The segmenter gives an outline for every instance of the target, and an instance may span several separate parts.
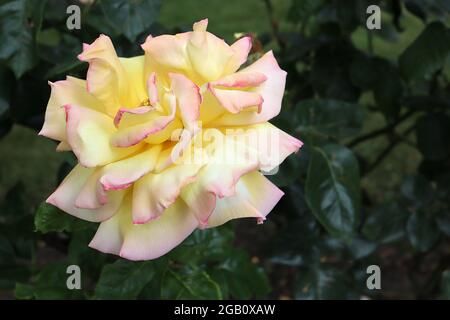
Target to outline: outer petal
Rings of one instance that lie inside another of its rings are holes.
[[[182,201],[177,201],[167,209],[162,216],[145,224],[135,226],[132,222],[130,213],[131,209],[131,200],[127,198],[117,215],[101,224],[89,246],[103,252],[117,254],[124,258],[131,260],[148,260],[157,258],[167,253],[179,244],[196,229],[198,222],[186,206]]]
[[[216,206],[208,222],[207,227],[215,227],[223,224],[232,219],[251,217],[257,218],[259,223],[265,220],[266,215],[271,211],[281,198],[284,193],[260,173],[256,171],[254,171],[243,176],[236,185],[236,195],[234,196],[217,200]]]
[[[189,34],[189,40],[186,47],[186,50],[194,70],[206,81],[212,81],[221,77],[224,73],[227,65],[235,53],[223,40],[210,33],[205,31],[206,29],[207,21],[203,20],[202,21],[194,25],[194,31]]]
[[[194,212],[201,225],[206,225],[210,216],[214,209],[216,204],[216,198],[230,197],[236,193],[235,186],[241,176],[258,168],[259,164],[257,158],[253,153],[253,150],[249,149],[242,144],[238,144],[226,138],[223,146],[217,146],[207,165],[199,172],[197,180],[184,188],[181,193],[181,197]]]
[[[78,207],[93,209],[98,208],[107,203],[108,199],[107,195],[109,190],[119,190],[128,188],[134,182],[149,172],[154,168],[161,146],[157,145],[150,148],[131,157],[107,165],[97,170],[90,177],[80,192],[74,204]]]
[[[251,37],[247,36],[239,39],[235,43],[231,45],[231,49],[235,52],[229,61],[225,70],[225,74],[230,74],[237,71],[241,65],[245,63],[252,46],[252,41]]]
[[[144,76],[143,72],[138,69],[143,69],[143,59],[138,57],[127,59],[119,59],[116,53],[113,45],[109,37],[101,34],[91,45],[84,44],[83,51],[78,57],[82,61],[89,62],[89,68],[87,74],[87,90],[99,99],[106,106],[106,111],[110,116],[114,116],[118,108],[122,106],[137,106],[145,97]]]
[[[95,169],[87,168],[77,165],[69,174],[53,194],[47,199],[47,203],[49,203],[72,215],[87,221],[98,222],[108,219],[115,214],[121,203],[124,195],[124,191],[115,191],[110,193],[110,200],[106,205],[94,210],[83,209],[75,206],[75,202],[80,192],[92,174],[95,174]]]
[[[250,148],[257,150],[260,169],[267,172],[270,171],[279,165],[291,154],[298,151],[303,144],[301,141],[291,136],[268,122],[259,124],[237,128],[231,127],[222,129],[222,132],[230,138],[234,139],[238,142],[246,144]]]
[[[65,105],[67,124],[67,140],[81,164],[87,167],[92,167],[104,165],[124,158],[136,152],[142,146],[137,146],[129,148],[118,148],[111,146],[110,141],[111,134],[116,131],[112,119],[105,115],[96,111],[78,106],[74,105]]]
[[[125,75],[121,64],[109,37],[101,34],[92,44],[83,44],[83,52],[77,57],[82,61],[89,62],[89,67],[87,75],[87,90],[94,95],[108,108],[108,112],[111,113],[116,108],[120,107],[121,103],[118,98],[121,94],[125,93],[125,85],[123,81]]]
[[[161,172],[156,174],[150,173],[135,183],[133,190],[133,203],[132,207],[133,223],[138,224],[145,223],[160,216],[167,207],[174,203],[180,193],[181,189],[188,184],[194,181],[198,172],[203,164],[191,164],[189,165],[176,165],[166,169]]]
[[[261,84],[267,80],[267,77],[263,73],[257,72],[239,72],[232,74],[222,78],[216,81],[211,82],[210,84],[215,87],[238,88],[255,87]]]
[[[62,141],[57,145],[56,150],[58,152],[70,151],[71,149],[70,145],[66,142],[64,141]]]
[[[285,86],[286,72],[279,67],[273,55],[272,51],[270,51],[250,66],[242,70],[242,72],[249,73],[255,72],[264,74],[267,78],[267,80],[259,86],[250,90],[261,95],[264,101],[260,113],[256,112],[245,112],[238,114],[225,114],[216,120],[212,121],[211,126],[237,126],[264,122],[269,120],[279,114]]]
[[[235,90],[229,90],[217,89],[210,85],[208,88],[211,92],[216,98],[223,107],[229,112],[234,114],[239,113],[245,109],[253,107],[257,108],[258,112],[261,112],[261,107],[263,103],[263,98],[258,93],[245,91]]]
[[[62,141],[66,141],[66,129],[65,112],[63,106],[66,104],[76,104],[99,111],[103,111],[103,106],[96,98],[86,91],[85,86],[85,82],[86,81],[71,77],[67,77],[66,80],[58,81],[54,83],[49,82],[51,89],[51,95],[47,107],[45,115],[45,121],[43,127],[39,133],[39,135],[43,135],[52,139]]]
[[[148,78],[155,71],[158,75],[158,81],[161,81],[166,87],[170,86],[168,75],[169,72],[174,72],[188,74],[190,79],[198,78],[193,71],[190,64],[189,59],[186,53],[186,47],[189,35],[188,33],[181,33],[183,34],[171,35],[163,35],[155,37],[148,37],[142,47],[145,52],[145,74]]]

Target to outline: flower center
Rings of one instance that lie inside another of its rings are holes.
[[[140,106],[150,106],[151,104],[149,98],[147,98],[143,100],[140,104]]]

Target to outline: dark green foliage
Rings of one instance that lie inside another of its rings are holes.
[[[14,183],[0,194],[0,292],[21,299],[237,299],[290,297],[296,299],[425,298],[450,299],[450,131],[450,35],[449,22],[450,2],[446,0],[352,1],[294,0],[290,2],[268,0],[269,12],[253,17],[262,2],[251,2],[247,20],[256,19],[255,28],[239,24],[233,32],[252,33],[265,52],[271,47],[280,66],[288,72],[285,97],[280,115],[271,122],[305,142],[300,152],[287,158],[276,175],[268,177],[287,194],[269,216],[265,226],[249,226],[241,221],[211,230],[197,230],[177,248],[157,260],[134,262],[98,252],[88,246],[99,224],[85,222],[68,215],[49,204],[34,201],[25,182]],[[160,9],[172,1],[148,0],[100,0],[81,6],[82,29],[69,31],[66,27],[66,9],[73,1],[0,0],[0,142],[8,139],[11,126],[19,124],[36,130],[40,128],[50,91],[47,82],[63,79],[67,74],[85,78],[86,65],[76,59],[84,43],[91,43],[101,32],[111,37],[119,55],[127,57],[143,54],[139,46],[149,34],[178,33],[187,27],[178,21],[175,28],[166,27]],[[366,287],[367,267],[374,264],[380,266],[384,281],[382,290],[370,290]],[[379,4],[382,15],[381,30],[366,30],[366,9],[369,4]],[[82,269],[82,290],[67,290],[67,266],[77,264]],[[69,155],[58,172],[45,172],[59,183],[77,162]],[[175,8],[188,16],[198,16],[191,8],[202,8],[196,1],[180,1]],[[229,17],[209,21],[212,29],[230,25]],[[221,1],[225,14],[234,4]]]

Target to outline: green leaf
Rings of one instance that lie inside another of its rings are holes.
[[[407,224],[407,232],[408,238],[412,246],[419,251],[423,252],[429,249],[436,243],[439,238],[439,229],[436,221],[422,211],[416,211],[410,215]]]
[[[131,42],[135,41],[136,37],[148,29],[156,19],[161,5],[161,0],[136,0],[132,1],[124,0],[111,0],[109,1],[102,1],[101,6],[104,11],[106,19],[110,22],[111,27],[115,28],[118,32],[122,32]]]
[[[404,235],[405,225],[408,215],[408,213],[404,207],[405,206],[400,206],[396,203],[390,203],[388,204],[384,204],[376,208],[368,217],[363,226],[362,233],[370,240],[383,244],[398,240]]]
[[[49,29],[42,30],[37,34],[37,38],[36,39],[38,44],[48,46],[56,46],[60,44],[61,40],[61,34],[57,29],[53,28],[49,28]]]
[[[14,85],[14,79],[12,75],[6,67],[0,65],[0,83],[2,84],[0,87],[0,138],[8,133],[12,126],[11,107],[10,102],[11,96],[11,92]]]
[[[445,159],[450,153],[450,117],[444,113],[440,113],[432,114],[430,113],[423,116],[417,120],[416,127],[417,144],[420,151],[427,160],[438,161]]]
[[[62,262],[48,264],[32,279],[31,284],[17,283],[15,292],[16,298],[23,299],[51,300],[60,299],[80,299],[84,297],[84,291],[82,290],[71,290],[67,288],[67,279],[69,275],[66,271],[69,264]],[[82,282],[81,289],[85,287]],[[81,275],[81,279],[83,279],[83,275]]]
[[[296,131],[298,131],[301,137],[310,141],[325,139],[329,137],[341,138],[354,135],[360,131],[363,119],[363,110],[359,105],[336,100],[306,100],[299,103],[296,107],[296,119],[297,126]]]
[[[0,47],[0,59],[5,60],[7,64],[14,72],[17,78],[19,78],[36,64],[35,41],[35,37],[37,32],[41,26],[43,11],[46,1],[14,0],[0,5],[0,40],[2,44]]]
[[[360,200],[359,179],[359,169],[357,160],[351,151],[347,148],[336,145],[328,145],[323,148],[313,148],[308,171],[306,183],[306,200],[312,212],[325,228],[333,235],[348,239],[353,235],[359,219]]]
[[[54,232],[71,231],[86,228],[89,224],[89,223],[73,217],[54,206],[50,204],[43,202],[38,208],[35,217],[34,222],[36,230],[43,233]]]
[[[94,297],[97,299],[135,299],[146,285],[155,277],[155,266],[153,261],[137,262],[122,260],[117,260],[115,263],[106,265],[103,269],[97,284]]]
[[[348,285],[349,280],[348,280],[345,272],[325,266],[319,266],[321,267],[307,268],[309,269],[302,268],[298,271],[298,275],[294,285],[294,299],[307,300],[351,299],[356,299],[357,297],[351,290],[351,289]]]
[[[373,90],[375,100],[379,109],[388,117],[395,117],[400,110],[400,104],[403,93],[403,83],[398,69],[389,60],[378,57],[372,57],[360,56],[353,61],[350,68],[350,76],[354,84],[362,89]]]
[[[443,299],[450,300],[450,270],[447,270],[442,273],[441,284],[441,299]]]
[[[401,187],[401,192],[404,197],[412,204],[417,208],[421,208],[427,206],[432,200],[434,191],[430,183],[421,175],[408,175],[404,180]]]
[[[369,255],[373,252],[374,252],[378,245],[374,242],[360,237],[355,237],[349,245],[348,248],[352,255],[355,259],[360,259],[365,257]]]
[[[443,67],[450,52],[450,33],[447,27],[442,22],[431,22],[408,48],[403,52],[399,58],[399,64],[401,72],[405,79],[410,80],[415,80],[422,79],[430,75]]]
[[[436,219],[436,222],[440,230],[446,235],[450,237],[450,212],[448,211],[443,211],[441,212],[440,212]]]
[[[310,77],[310,81],[313,87],[320,97],[339,100],[350,101],[355,101],[359,98],[360,90],[351,82],[349,71],[351,62],[354,58],[357,52],[348,42],[341,41],[338,43],[332,41],[332,45],[322,46],[316,51],[312,66]],[[339,32],[339,28],[337,24],[332,24],[331,29],[333,33]]]
[[[227,256],[220,264],[209,271],[214,279],[221,284],[221,288],[225,288],[232,298],[237,299],[241,299],[260,298],[265,296],[270,290],[269,282],[263,270],[257,265],[251,262],[251,260],[247,253],[243,250],[236,249],[229,251]]]
[[[373,85],[374,97],[378,107],[387,118],[395,117],[399,114],[401,105],[400,103],[403,95],[403,83],[398,69],[385,59],[375,59],[374,64],[374,70],[377,74],[377,79]]]
[[[217,282],[215,282],[207,272],[201,268],[191,265],[187,265],[180,268],[173,268],[169,267],[164,274],[161,286],[161,299],[222,299],[223,297],[221,290]]]

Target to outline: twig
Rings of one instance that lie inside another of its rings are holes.
[[[397,144],[403,141],[403,136],[407,136],[415,127],[415,124],[409,127],[409,128],[399,135],[392,139],[391,138],[391,143],[380,153],[373,163],[369,166],[368,167],[365,173],[366,174],[367,174],[377,167],[386,157],[394,148]]]
[[[266,8],[270,21],[271,26],[272,34],[280,49],[282,50],[285,48],[285,44],[283,40],[281,38],[279,32],[278,23],[276,19],[275,19],[273,7],[271,0],[264,0],[264,1]]]
[[[348,143],[347,147],[351,148],[362,142],[378,137],[380,135],[391,132],[395,127],[413,115],[417,110],[410,110],[403,115],[398,118],[393,122],[381,128],[356,138]]]

